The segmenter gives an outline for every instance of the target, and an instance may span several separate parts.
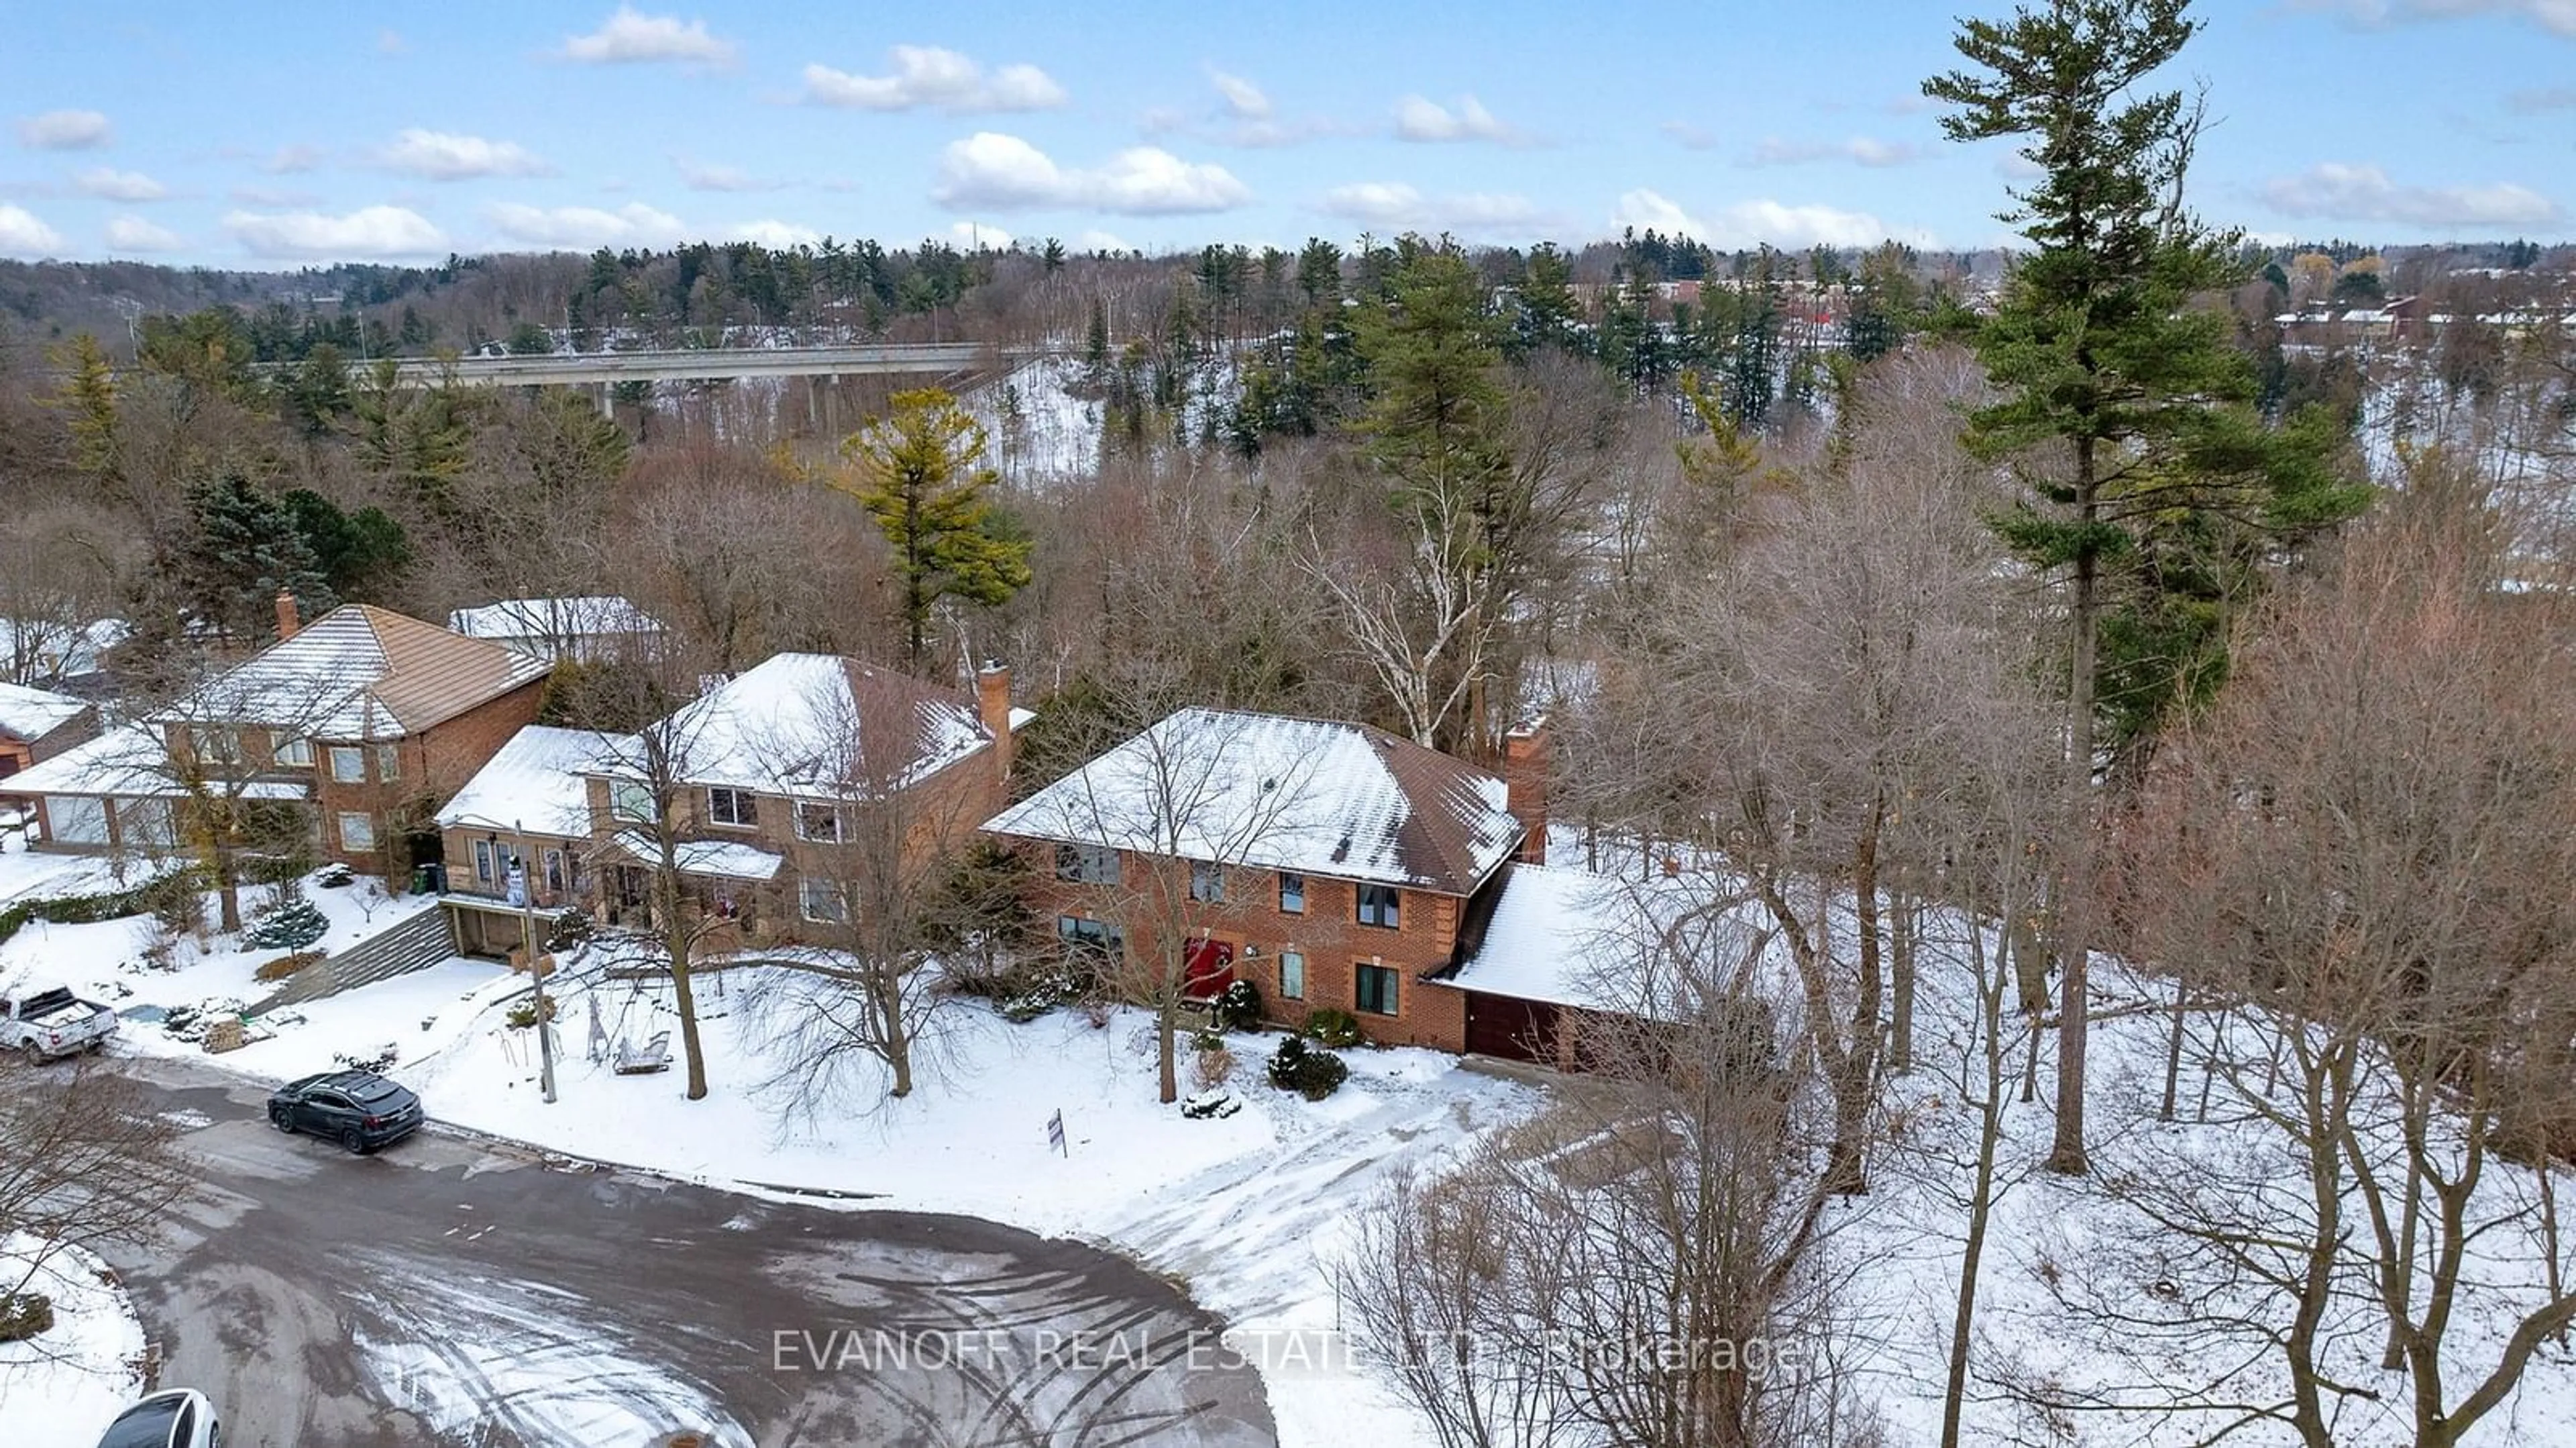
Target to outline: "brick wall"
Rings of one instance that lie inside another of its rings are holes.
[[[1461,899],[1420,890],[1403,890],[1395,930],[1358,922],[1357,882],[1307,875],[1303,913],[1281,911],[1278,872],[1240,867],[1226,870],[1226,900],[1222,904],[1193,902],[1186,914],[1188,938],[1206,936],[1235,946],[1236,973],[1260,989],[1267,1018],[1296,1027],[1318,1008],[1349,1011],[1371,1041],[1463,1050],[1464,1016],[1458,992],[1424,984],[1417,977],[1448,965],[1455,948]],[[1058,916],[1070,915],[1119,923],[1132,956],[1155,950],[1151,916],[1161,913],[1136,902],[1186,897],[1188,863],[1125,855],[1119,886],[1093,885],[1054,878],[1055,846],[1031,841],[1024,844],[1039,882],[1029,903],[1043,933],[1053,934]],[[1357,970],[1367,964],[1396,971],[1398,1012],[1391,1017],[1357,1010]],[[1281,992],[1281,953],[1294,950],[1304,957],[1304,998],[1286,999]]]

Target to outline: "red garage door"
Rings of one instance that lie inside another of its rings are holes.
[[[1468,991],[1466,1005],[1466,1043],[1468,1051],[1504,1059],[1554,1065],[1558,1063],[1559,1008],[1552,1004]]]

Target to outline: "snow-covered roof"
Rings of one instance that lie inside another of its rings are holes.
[[[535,833],[560,837],[586,837],[591,831],[584,769],[594,769],[622,743],[624,737],[595,731],[531,725],[515,734],[436,815],[439,827],[515,830],[523,827]]]
[[[1178,711],[984,824],[989,832],[1161,856],[1207,860],[1465,895],[1511,854],[1523,835],[1501,777],[1367,725],[1193,708]]]
[[[1492,914],[1457,967],[1432,982],[1512,998],[1650,1018],[1671,1018],[1692,988],[1684,982],[1724,980],[1772,938],[1758,909],[1702,872],[1643,881],[1610,877],[1576,869],[1515,863],[1506,870]]]
[[[499,600],[488,605],[452,611],[448,627],[455,632],[479,639],[557,638],[661,633],[664,626],[628,599],[619,595]]]
[[[675,852],[680,873],[709,877],[761,881],[773,879],[784,864],[783,856],[737,842],[700,840],[678,842]],[[643,832],[629,830],[616,835],[612,842],[617,849],[642,864],[658,864],[661,855],[655,838]]]
[[[13,794],[103,796],[134,798],[184,798],[190,793],[173,768],[160,728],[149,724],[136,724],[117,729],[8,777],[7,788]],[[309,797],[309,787],[297,781],[257,779],[210,786],[225,797],[253,800],[295,800]]]
[[[0,731],[31,742],[42,738],[75,719],[91,707],[87,701],[54,692],[0,682]]]
[[[95,672],[101,667],[101,655],[128,637],[132,630],[123,620],[108,618],[77,625],[52,620],[0,618],[0,663],[33,665],[40,676],[66,677]]]
[[[961,694],[836,655],[778,654],[697,699],[657,726],[684,784],[796,797],[855,799],[916,783],[993,743],[972,705]],[[631,769],[612,764],[596,773],[631,776]]]
[[[348,605],[335,609],[201,688],[187,703],[159,716],[168,721],[214,721],[268,725],[325,740],[380,740],[416,733],[545,675],[548,663],[487,640],[475,639],[371,605]]]

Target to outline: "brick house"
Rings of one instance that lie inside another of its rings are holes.
[[[606,925],[649,929],[661,846],[646,735],[659,741],[670,828],[691,908],[723,920],[711,950],[827,939],[847,913],[847,883],[855,871],[877,866],[862,825],[892,820],[901,831],[899,862],[913,865],[964,839],[1005,798],[1014,725],[1007,669],[984,669],[973,697],[842,657],[782,653],[726,682],[635,736],[530,728],[511,741],[439,816],[460,949],[497,955],[519,944],[522,927],[511,891],[510,866],[539,908],[587,907]]]
[[[1186,983],[1193,994],[1212,994],[1237,976],[1256,984],[1269,1017],[1294,1026],[1326,1007],[1351,1012],[1371,1040],[1461,1051],[1469,1048],[1468,992],[1431,983],[1456,969],[1477,922],[1490,916],[1514,860],[1544,859],[1546,735],[1543,723],[1509,736],[1501,775],[1362,724],[1185,708],[988,821],[983,828],[1028,852],[1041,880],[1028,904],[1073,949],[1154,951],[1148,932],[1178,925],[1184,934]]]
[[[185,833],[188,800],[214,797],[275,807],[290,827],[299,816],[320,857],[399,880],[410,853],[407,837],[536,714],[547,667],[542,661],[380,608],[349,604],[302,626],[291,598],[278,599],[280,641],[212,679],[164,710],[24,772],[15,787],[35,797],[46,849],[105,852],[167,849]]]
[[[96,731],[96,708],[88,701],[55,692],[0,682],[0,796],[12,793],[7,779],[34,765],[58,755],[87,740]]]

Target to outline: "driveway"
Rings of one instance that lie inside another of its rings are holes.
[[[973,1219],[780,1205],[611,1170],[558,1169],[518,1149],[427,1131],[370,1158],[271,1130],[260,1114],[266,1091],[190,1062],[127,1061],[206,1166],[207,1189],[153,1246],[112,1254],[163,1357],[161,1382],[206,1389],[225,1412],[226,1443],[241,1448],[410,1448],[419,1444],[647,1448],[685,1430],[724,1445],[1063,1445],[1269,1448],[1277,1442],[1261,1380],[1215,1344],[1216,1320],[1125,1257]]]

